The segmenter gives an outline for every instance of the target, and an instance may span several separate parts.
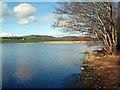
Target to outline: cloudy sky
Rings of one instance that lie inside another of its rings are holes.
[[[55,10],[54,7],[58,4],[55,2],[0,2],[0,27],[2,27],[2,30],[0,31],[0,35],[6,36],[5,35],[9,36],[14,35],[14,36],[19,35],[28,35],[32,34],[49,35],[58,36],[63,35],[62,32],[59,31],[52,28],[51,26],[55,19],[54,16],[53,11]]]
[[[65,35],[65,34],[57,30],[52,28],[52,25],[55,19],[54,16],[53,12],[56,10],[53,8],[57,6],[57,3],[55,2],[23,2],[27,0],[25,0],[21,2],[9,2],[11,1],[15,1],[15,0],[2,0],[5,2],[0,2],[0,27],[3,27],[1,28],[0,29],[0,36],[15,36],[19,35],[19,36],[35,34],[40,35],[48,35],[57,36],[61,36]],[[20,1],[21,0],[17,0],[16,1]],[[120,0],[116,0],[114,1],[118,1]],[[34,0],[36,1],[38,0]],[[44,0],[40,0],[42,1]],[[55,0],[57,1],[59,0]]]

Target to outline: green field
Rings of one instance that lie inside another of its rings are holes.
[[[93,41],[93,39],[91,38],[86,38],[82,37],[84,38],[80,37],[81,38],[77,37],[68,37],[70,36],[66,37],[61,37],[57,38],[59,37],[55,38],[57,37],[43,36],[29,35],[30,36],[26,36],[19,38],[21,37],[6,37],[0,38],[0,43],[34,43],[43,42],[56,41]]]
[[[44,38],[42,39],[29,39],[23,40],[11,39],[12,40],[4,39],[0,40],[0,43],[33,43],[44,42],[48,41],[46,42],[51,41],[72,41],[69,39],[65,39],[51,38]]]

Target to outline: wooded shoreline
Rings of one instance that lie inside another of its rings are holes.
[[[88,88],[97,88],[106,89],[104,88],[108,89],[119,90],[120,88],[119,83],[120,85],[119,77],[120,79],[119,67],[120,69],[120,54],[116,55],[105,55],[97,53],[95,54],[93,54],[89,56],[88,54],[85,54],[84,63],[83,68],[84,66],[83,74],[82,76],[84,77],[81,77],[84,82],[84,83],[87,89]]]
[[[89,44],[94,43],[98,43],[98,41],[90,40],[75,40],[77,41],[73,40],[41,40],[37,39],[39,40],[0,40],[0,43],[35,43],[48,44],[88,44],[91,43]]]

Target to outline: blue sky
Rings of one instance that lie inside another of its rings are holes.
[[[27,0],[20,2],[11,2],[7,0],[2,0],[5,2],[1,4],[0,5],[0,11],[1,11],[2,8],[2,12],[0,12],[0,26],[1,27],[3,28],[0,31],[0,36],[3,35],[10,35],[19,36],[35,34],[38,35],[47,35],[57,36],[69,35],[62,32],[57,30],[57,29],[52,28],[52,25],[55,19],[54,16],[53,12],[56,10],[53,8],[57,6],[57,3],[55,2],[28,2],[28,0],[26,1]],[[115,0],[118,1],[120,0]],[[16,0],[17,1],[19,0]]]
[[[5,10],[4,8],[3,11],[7,11],[3,14],[1,25],[0,23],[0,26],[2,26],[2,32],[0,32],[0,33],[4,34],[21,35],[29,35],[33,34],[42,35],[47,35],[60,36],[64,34],[56,29],[52,28],[52,24],[54,21],[55,20],[54,17],[53,11],[55,10],[54,7],[58,4],[55,2],[4,2],[3,6],[5,6]],[[26,10],[19,11],[21,10],[18,9],[25,9],[21,7],[25,6],[27,7]],[[32,19],[29,18],[32,17]],[[16,11],[15,9],[16,7]],[[28,16],[27,14],[28,12]],[[32,10],[29,10],[30,9]]]

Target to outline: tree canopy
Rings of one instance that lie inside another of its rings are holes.
[[[118,27],[117,29],[118,25],[119,27],[118,22],[116,22],[117,19],[119,14],[118,13],[118,3],[106,2],[58,2],[59,6],[55,8],[55,13],[57,17],[56,21],[53,26],[57,28],[61,28],[63,31],[67,32],[82,33],[86,32],[90,34],[91,36],[95,36],[99,42],[104,44],[106,46],[102,48],[105,50],[103,51],[105,51],[110,54],[113,54],[111,53],[116,52],[117,48],[116,48],[118,44]]]

